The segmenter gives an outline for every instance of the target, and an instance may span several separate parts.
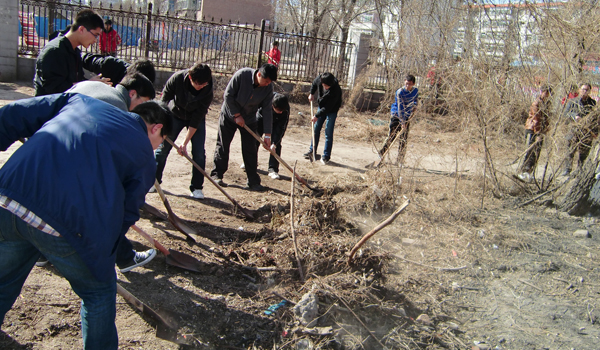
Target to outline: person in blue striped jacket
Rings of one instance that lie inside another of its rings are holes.
[[[404,158],[408,136],[409,126],[417,106],[418,100],[418,88],[415,87],[415,76],[408,74],[405,79],[404,86],[395,92],[395,100],[391,107],[391,119],[389,127],[389,135],[379,153],[382,157],[391,145],[396,137],[398,138],[399,146],[398,161],[402,162]]]

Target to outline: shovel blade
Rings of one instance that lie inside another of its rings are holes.
[[[208,265],[199,261],[195,258],[187,254],[183,253],[170,249],[169,250],[169,255],[166,256],[166,260],[167,264],[178,267],[188,270],[201,273],[208,273],[209,269]]]
[[[167,216],[162,212],[155,207],[147,203],[146,202],[142,208],[148,213],[157,217],[162,220],[167,220]]]
[[[161,325],[158,325],[156,331],[156,337],[164,340],[178,344],[185,345],[193,345],[193,337],[179,334],[177,331]]]
[[[190,238],[195,242],[197,243],[199,240],[198,232],[186,224],[178,217],[172,212],[170,212],[168,217],[169,221],[174,227],[185,235]]]

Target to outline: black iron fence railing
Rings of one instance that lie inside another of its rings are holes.
[[[143,8],[117,9],[110,7],[106,8],[100,3],[66,3],[49,0],[20,0],[19,13],[19,38],[18,55],[36,57],[47,42],[50,35],[63,30],[72,23],[77,13],[84,8],[92,8],[105,19],[111,19],[115,29],[121,38],[121,42],[117,47],[116,56],[130,62],[140,58],[149,58],[157,67],[176,70],[190,67],[195,62],[199,61],[209,64],[214,73],[230,74],[243,67],[256,67],[268,59],[263,52],[268,50],[273,41],[278,41],[282,53],[279,68],[279,77],[283,80],[302,82],[310,82],[319,73],[329,71],[336,75],[341,84],[346,85],[349,81],[350,56],[355,53],[353,44],[311,36],[307,34],[281,31],[262,26],[227,23],[219,23],[172,16],[168,13],[160,14],[152,10],[152,4],[149,4],[147,10]],[[100,53],[97,43],[83,50],[87,52]]]

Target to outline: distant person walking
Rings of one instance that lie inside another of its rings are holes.
[[[265,54],[268,58],[268,63],[278,67],[281,59],[281,52],[278,48],[279,43],[277,42],[279,41],[275,41],[271,44],[271,48],[270,50],[265,52]]]
[[[333,137],[336,118],[339,110],[342,104],[342,92],[340,87],[338,81],[332,73],[327,72],[320,75],[313,81],[308,99],[310,101],[318,100],[318,109],[316,113],[312,118],[314,125],[313,131],[315,144],[313,146],[312,141],[308,152],[304,154],[304,158],[309,159],[312,157],[314,146],[316,152],[319,142],[321,130],[326,121],[325,132],[325,145],[321,162],[322,164],[326,164],[330,161],[333,145]]]
[[[99,38],[99,44],[100,50],[102,55],[107,56],[112,56],[116,58],[117,46],[121,44],[121,39],[118,33],[112,27],[112,19],[107,19],[104,23],[104,28]]]
[[[542,148],[544,135],[548,132],[551,104],[550,97],[552,93],[552,89],[547,86],[542,86],[540,97],[537,97],[531,106],[529,112],[529,116],[526,122],[525,127],[526,144],[527,150],[523,163],[520,169],[519,179],[528,182],[532,179],[532,174],[536,167]]]
[[[389,135],[379,153],[383,156],[391,145],[396,137],[398,137],[399,148],[398,161],[401,164],[404,160],[406,150],[410,124],[418,103],[419,92],[415,85],[416,80],[414,75],[408,74],[405,79],[404,86],[396,91],[394,102],[391,107],[391,119],[389,127]]]

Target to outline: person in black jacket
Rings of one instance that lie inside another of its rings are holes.
[[[272,120],[271,149],[275,148],[275,151],[278,156],[281,156],[282,144],[282,139],[285,134],[289,120],[290,110],[290,104],[287,96],[279,93],[274,93],[272,104],[273,113]],[[270,155],[268,172],[270,177],[273,179],[279,179],[279,163],[273,155]],[[258,135],[262,137],[264,129],[262,112],[262,108],[260,108],[257,113],[257,125]],[[259,144],[257,141],[257,149],[259,148]]]
[[[110,56],[104,56],[96,54],[86,53],[82,55],[83,68],[84,68],[96,74],[100,74],[105,78],[109,78],[111,83],[115,86],[120,83],[123,78],[128,74],[134,72],[138,72],[144,75],[154,84],[156,74],[154,65],[149,59],[140,59],[131,64],[123,60]]]
[[[168,137],[175,142],[179,134],[184,127],[188,129],[185,139],[178,149],[181,155],[187,154],[187,145],[191,140],[192,148],[192,159],[204,169],[206,160],[205,145],[206,130],[205,125],[205,118],[213,98],[213,83],[211,70],[207,64],[197,63],[190,68],[176,72],[168,79],[163,90],[162,100],[174,114],[173,129]],[[160,184],[168,155],[172,148],[171,143],[165,142],[155,151],[157,166],[156,178]],[[204,199],[203,189],[204,177],[200,171],[193,167],[190,189],[192,197],[198,199]],[[151,193],[156,189],[152,188]]]
[[[322,164],[327,164],[330,160],[333,143],[333,135],[336,117],[342,103],[342,92],[336,77],[331,73],[323,73],[313,81],[308,99],[310,101],[314,101],[317,92],[316,98],[318,102],[318,109],[316,114],[311,118],[314,125],[314,139],[315,145],[311,144],[308,152],[304,154],[305,159],[310,159],[312,156],[313,147],[318,148],[320,134],[323,124],[327,121],[325,129],[325,146],[321,160]]]
[[[87,48],[95,42],[105,26],[101,17],[92,10],[82,10],[77,15],[74,23],[67,34],[59,36],[47,43],[40,53],[36,61],[34,82],[35,96],[40,96],[57,93],[61,93],[69,89],[76,83],[85,80],[82,64],[80,45]],[[97,76],[88,80],[105,82],[110,85],[109,79]]]

